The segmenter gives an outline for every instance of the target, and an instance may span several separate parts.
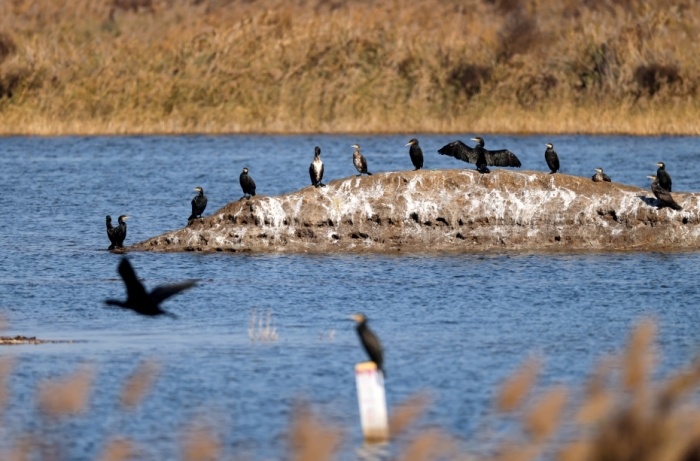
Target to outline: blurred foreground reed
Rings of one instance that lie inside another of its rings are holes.
[[[700,10],[692,0],[400,0],[387,2],[320,0],[60,0],[8,0],[0,3],[0,133],[55,134],[137,133],[338,132],[449,132],[699,134],[700,57],[693,46],[700,33]]]
[[[653,379],[655,355],[653,349],[655,325],[645,320],[635,328],[624,351],[617,356],[604,358],[579,390],[558,386],[542,390],[535,389],[540,366],[537,360],[528,360],[495,390],[493,417],[511,421],[513,430],[494,436],[486,449],[455,438],[447,430],[419,428],[417,422],[429,403],[424,396],[412,397],[391,410],[391,432],[397,460],[413,461],[440,459],[487,461],[521,461],[545,459],[562,461],[700,461],[700,403],[697,398],[700,381],[700,362],[692,363],[662,379]],[[89,396],[93,391],[94,371],[83,367],[69,376],[39,383],[36,398],[39,418],[45,420],[38,427],[55,428],[85,411]],[[353,429],[335,427],[312,412],[308,405],[298,405],[288,432],[288,458],[294,460],[332,460],[338,457],[344,433]],[[76,453],[69,454],[63,449],[62,440],[50,434],[29,433],[12,441],[10,450],[0,454],[0,459],[11,461],[59,461],[75,459]],[[184,461],[211,461],[236,458],[224,454],[221,448],[221,435],[212,427],[196,421],[184,430],[179,451]],[[158,374],[159,368],[155,363],[146,362],[138,366],[124,384],[119,401],[122,411],[131,411],[140,405]],[[111,434],[105,434],[105,442],[96,461],[121,461],[141,459],[137,442]],[[0,408],[4,408],[9,398],[5,383],[12,372],[12,363],[6,359],[0,362]],[[12,426],[12,414],[1,414],[4,427]],[[164,420],[163,431],[170,430]]]

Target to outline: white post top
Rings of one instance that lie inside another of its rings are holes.
[[[373,361],[358,363],[355,367],[356,382],[358,397],[358,401],[362,428],[365,441],[369,443],[378,442],[386,442],[389,438],[389,430],[383,373],[376,366]]]

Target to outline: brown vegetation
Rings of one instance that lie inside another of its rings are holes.
[[[393,442],[399,445],[396,459],[404,461],[442,459],[483,461],[548,459],[562,461],[700,461],[700,406],[696,397],[700,384],[700,360],[695,362],[661,380],[654,380],[654,324],[645,320],[634,330],[623,354],[603,360],[581,391],[574,392],[562,386],[554,386],[548,391],[536,393],[535,381],[540,362],[529,360],[507,380],[496,397],[495,418],[504,418],[515,424],[515,432],[501,433],[488,450],[472,445],[479,453],[464,453],[463,445],[446,432],[436,428],[421,430],[415,424],[429,403],[423,396],[410,398],[392,411],[391,428]],[[322,461],[336,459],[344,432],[322,420],[305,405],[299,405],[289,431],[289,459]],[[64,380],[41,383],[37,397],[40,414],[56,424],[83,411],[92,388],[94,372],[83,368]],[[185,461],[212,461],[223,459],[220,438],[213,427],[195,421],[183,434],[181,454]],[[62,451],[60,439],[35,435],[16,439],[11,451],[0,453],[2,459],[59,461],[72,458]],[[156,366],[151,362],[139,366],[123,387],[122,409],[130,409],[139,404],[156,374]],[[105,437],[105,445],[97,460],[116,461],[133,459],[138,450],[137,444],[127,439]],[[11,362],[2,361],[0,367],[0,409],[7,398],[3,385],[11,371]],[[168,431],[165,420],[162,429]]]
[[[475,452],[464,452],[464,444],[438,428],[417,430],[417,420],[429,404],[424,396],[411,397],[392,411],[391,428],[393,443],[398,444],[397,461],[446,459],[482,461],[550,459],[560,461],[699,461],[700,456],[700,406],[694,397],[700,386],[700,362],[697,361],[661,380],[654,380],[654,324],[645,320],[633,331],[627,349],[617,356],[604,359],[580,392],[574,392],[560,385],[545,391],[538,391],[536,383],[540,362],[528,361],[507,380],[496,397],[495,415],[488,419],[504,418],[515,424],[513,433],[500,433],[497,440],[489,440],[487,450],[473,442],[468,447]],[[345,432],[323,420],[301,404],[289,429],[289,459],[322,461],[335,459]],[[51,420],[59,420],[77,416],[86,409],[87,399],[92,390],[93,371],[82,368],[66,379],[41,383],[37,397],[41,417]],[[195,421],[183,432],[181,452],[185,461],[212,461],[224,459],[218,434],[213,427]],[[62,449],[62,437],[36,436],[17,438],[10,452],[0,453],[2,459],[59,461],[68,458]],[[131,409],[140,402],[155,377],[157,366],[150,361],[139,366],[124,386],[121,402],[124,410]],[[98,459],[106,461],[130,460],[138,453],[138,444],[123,437],[105,437],[106,442]],[[0,360],[0,409],[8,397],[4,382],[12,371],[12,363]]]
[[[700,133],[695,120],[700,111],[696,96],[700,79],[700,59],[692,46],[700,32],[700,12],[692,1],[632,0],[396,0],[389,2],[322,0],[258,0],[9,0],[0,4],[0,133],[269,132],[559,132]]]

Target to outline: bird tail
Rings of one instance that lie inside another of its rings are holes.
[[[367,175],[372,175],[372,173],[368,172],[367,171]]]
[[[675,202],[670,205],[672,209],[677,210],[682,210],[682,207],[676,203]]]

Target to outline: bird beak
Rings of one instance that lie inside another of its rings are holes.
[[[409,146],[413,143],[410,142],[405,145],[405,146]]]
[[[360,320],[360,316],[357,314],[353,314],[348,318],[356,322],[359,322]]]

